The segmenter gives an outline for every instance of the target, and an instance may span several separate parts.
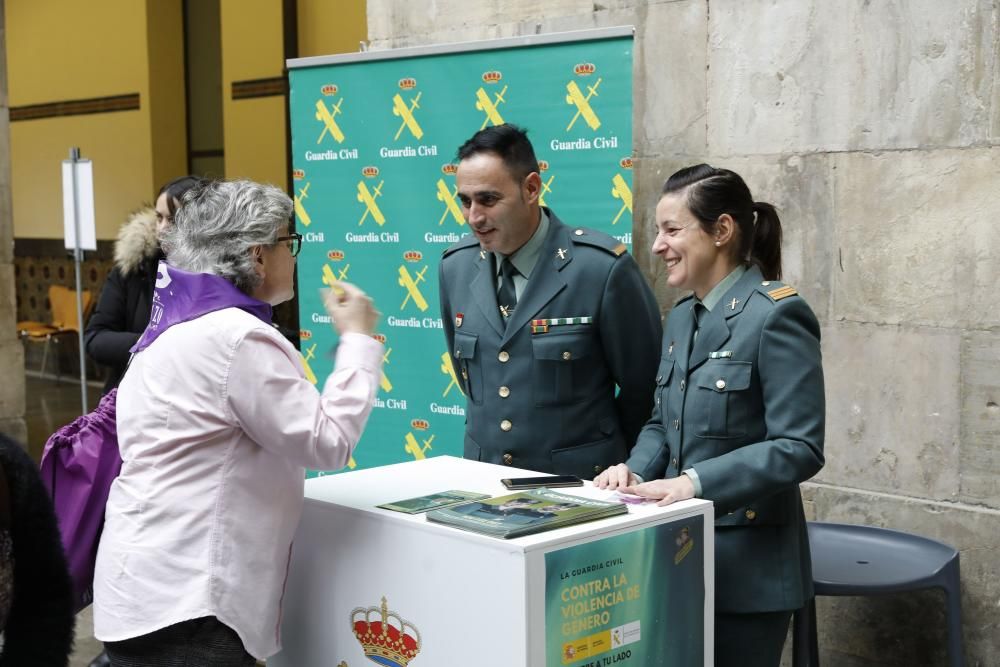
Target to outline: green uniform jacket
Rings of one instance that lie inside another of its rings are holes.
[[[778,281],[764,281],[759,270],[753,266],[732,286],[712,311],[703,311],[697,338],[692,350],[695,300],[690,297],[679,302],[669,314],[656,381],[655,403],[652,415],[626,464],[646,480],[677,477],[683,470],[694,468],[702,487],[701,497],[714,502],[716,514],[716,609],[721,612],[745,613],[798,609],[813,594],[809,546],[798,484],[817,473],[823,465],[825,406],[819,323],[804,299]]]
[[[489,252],[482,252],[473,234],[446,250],[439,269],[441,311],[448,346],[467,401],[464,455],[468,459],[587,478],[626,458],[651,409],[661,327],[660,312],[651,290],[623,245],[608,235],[588,229],[568,228],[549,210],[550,226],[537,262],[506,328],[499,313]],[[591,317],[591,323],[560,324],[533,333],[532,320],[547,318],[578,318]]]

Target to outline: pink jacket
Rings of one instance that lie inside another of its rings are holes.
[[[346,465],[367,421],[378,388],[383,351],[382,344],[362,334],[344,334],[337,349],[335,369],[326,382],[322,394],[304,378],[300,355],[277,331],[255,317],[236,308],[227,308],[169,328],[153,345],[136,355],[118,391],[118,435],[123,464],[121,474],[112,486],[96,566],[94,611],[95,637],[107,642],[140,636],[183,620],[212,615],[238,632],[248,652],[261,659],[278,652],[283,586],[303,500],[304,468],[335,470]]]

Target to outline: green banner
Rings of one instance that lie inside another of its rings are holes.
[[[625,667],[688,667],[704,663],[704,558],[703,517],[676,521],[548,553],[545,557],[546,577],[546,667],[598,667],[606,665]]]
[[[336,336],[321,305],[318,289],[338,279],[355,283],[372,296],[383,315],[377,336],[386,346],[384,372],[376,407],[349,468],[363,468],[444,454],[461,456],[466,403],[447,353],[438,304],[437,265],[442,252],[468,232],[456,195],[454,158],[457,148],[479,128],[510,121],[528,129],[540,162],[544,203],[570,224],[597,228],[631,245],[632,213],[631,103],[632,37],[618,37],[487,50],[450,52],[373,59],[294,67],[289,74],[296,229],[306,237],[298,265],[301,350],[309,380],[321,381],[330,373]]]

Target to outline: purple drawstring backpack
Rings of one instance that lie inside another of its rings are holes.
[[[46,443],[40,465],[42,478],[52,498],[74,588],[74,613],[90,604],[93,598],[93,581],[97,553],[111,487],[122,466],[116,426],[116,388],[103,397],[96,409],[58,430]],[[169,327],[217,310],[232,307],[240,308],[267,323],[271,321],[271,306],[244,294],[225,279],[215,275],[190,273],[160,262],[153,298],[150,322],[131,352],[135,354],[146,348]]]
[[[122,465],[116,431],[116,389],[112,389],[100,402],[97,408],[61,428],[48,439],[44,449],[40,466],[42,480],[52,498],[73,585],[74,614],[92,602],[92,588],[97,550],[104,521],[105,509],[111,485],[119,473]]]

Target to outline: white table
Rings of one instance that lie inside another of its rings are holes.
[[[532,472],[444,456],[309,480],[283,603],[282,652],[268,660],[268,667],[357,667],[368,664],[455,667],[462,665],[517,667],[575,667],[605,665],[632,667],[713,665],[714,511],[711,502],[691,500],[664,507],[632,505],[628,514],[510,540],[501,540],[427,521],[424,514],[411,515],[376,508],[378,504],[454,489],[501,495],[510,493],[498,482],[501,477],[538,475]],[[588,485],[558,490],[587,497],[607,498],[610,494]],[[382,634],[383,598],[390,628]],[[392,656],[402,644],[404,662]]]

